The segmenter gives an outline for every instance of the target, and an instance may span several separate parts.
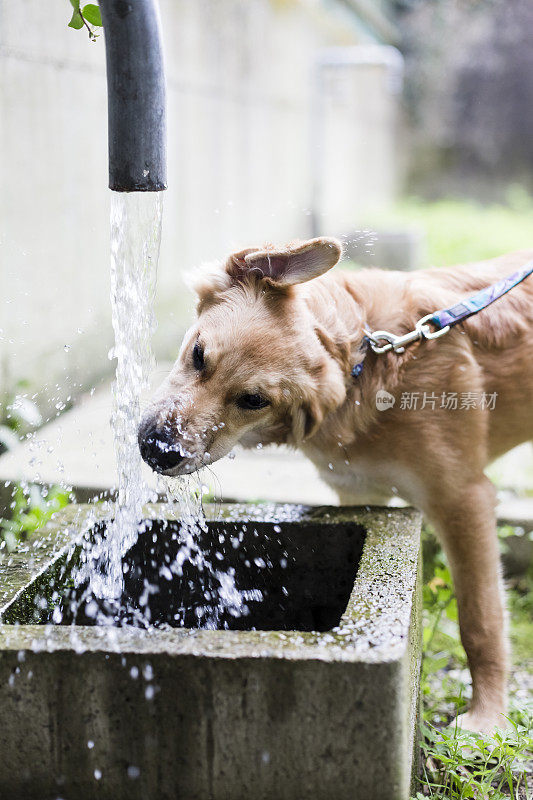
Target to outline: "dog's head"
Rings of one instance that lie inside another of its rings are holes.
[[[247,446],[274,443],[299,444],[316,432],[326,414],[343,402],[346,394],[346,376],[339,362],[328,353],[327,335],[317,322],[305,283],[323,274],[337,263],[341,255],[341,246],[335,239],[318,238],[277,250],[271,249],[250,249],[231,255],[226,262],[201,278],[196,287],[199,299],[197,321],[186,334],[176,363],[145,412],[139,430],[139,444],[143,458],[154,470],[169,475],[190,473],[227,455],[237,442]]]

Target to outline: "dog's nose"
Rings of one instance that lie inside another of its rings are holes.
[[[142,458],[154,471],[162,473],[177,466],[182,462],[184,458],[175,442],[173,442],[168,431],[164,428],[159,428],[152,426],[141,425],[139,430],[138,439],[139,446]]]

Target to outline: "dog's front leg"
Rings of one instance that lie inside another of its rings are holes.
[[[495,494],[493,485],[484,476],[477,481],[462,486],[459,492],[444,493],[439,502],[426,509],[426,515],[436,528],[448,557],[454,581],[458,605],[461,639],[467,655],[472,677],[473,695],[470,710],[459,718],[459,724],[464,728],[478,732],[488,733],[498,726],[505,727],[506,721],[502,714],[506,714],[507,652],[504,600],[501,579],[495,515]]]

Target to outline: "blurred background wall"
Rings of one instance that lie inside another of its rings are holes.
[[[398,185],[397,111],[403,60],[393,45],[397,32],[387,5],[359,0],[162,0],[160,5],[167,61],[169,125],[169,188],[165,195],[162,248],[158,278],[156,351],[161,358],[175,357],[182,332],[191,314],[193,300],[182,284],[182,274],[202,262],[244,245],[353,230],[366,209],[392,202]],[[107,188],[106,92],[103,37],[91,43],[85,31],[67,29],[70,7],[67,0],[44,4],[38,0],[0,0],[0,388],[4,401],[20,388],[36,393],[41,406],[53,411],[113,368],[106,355],[112,342],[109,297],[109,192]]]

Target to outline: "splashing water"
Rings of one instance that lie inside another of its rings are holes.
[[[207,532],[207,525],[202,506],[202,488],[200,480],[196,491],[190,489],[189,478],[165,478],[167,495],[179,505],[181,522],[179,538],[180,545],[175,562],[169,566],[170,572],[178,575],[182,574],[183,565],[187,562],[196,567],[203,576],[203,583],[206,593],[210,595],[210,602],[196,608],[199,628],[218,629],[220,617],[226,612],[235,617],[248,615],[249,610],[245,600],[262,600],[262,593],[258,590],[242,591],[237,588],[235,580],[235,571],[231,566],[225,571],[217,568],[200,547],[199,542],[201,531]]]
[[[150,523],[143,522],[143,505],[154,497],[142,476],[142,461],[137,440],[137,432],[140,419],[140,393],[146,388],[154,363],[151,347],[151,337],[155,326],[153,306],[161,229],[162,205],[161,193],[112,193],[111,210],[111,298],[115,344],[109,356],[117,361],[113,398],[112,424],[118,473],[118,493],[113,520],[106,529],[96,533],[96,541],[88,542],[81,568],[76,578],[76,585],[85,585],[86,614],[96,618],[99,624],[119,623],[131,609],[125,609],[121,602],[124,590],[123,557]],[[221,615],[226,612],[236,617],[247,614],[246,600],[258,599],[261,593],[255,591],[241,592],[236,588],[234,569],[220,570],[203,552],[200,543],[201,533],[207,530],[201,502],[201,489],[195,493],[186,479],[161,479],[161,485],[170,501],[178,506],[180,519],[179,550],[173,565],[161,564],[160,575],[166,578],[165,571],[181,576],[185,562],[194,566],[201,577],[206,604],[196,610],[199,627],[218,628]],[[143,626],[150,625],[149,597],[159,589],[145,579],[139,608],[133,615],[135,622]]]
[[[161,232],[162,192],[130,193],[113,193],[111,200],[111,284],[112,318],[116,343],[109,356],[117,360],[113,397],[112,423],[118,474],[118,494],[114,521],[109,527],[107,533],[93,548],[91,554],[93,566],[89,574],[89,586],[96,596],[105,599],[119,598],[123,589],[122,557],[137,538],[142,518],[142,507],[150,498],[150,492],[143,479],[141,469],[142,461],[137,442],[137,431],[140,419],[140,392],[146,388],[154,362],[151,346],[151,337],[155,327],[153,307]]]

